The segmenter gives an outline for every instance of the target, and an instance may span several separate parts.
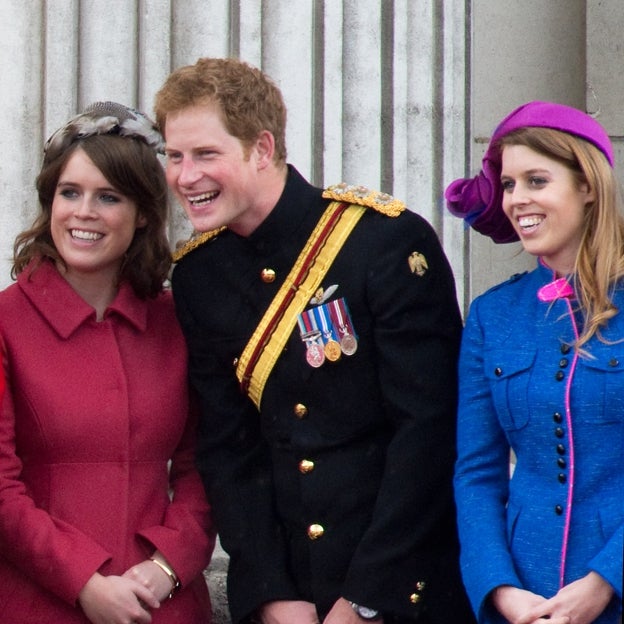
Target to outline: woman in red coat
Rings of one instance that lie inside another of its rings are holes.
[[[189,418],[186,352],[169,293],[161,289],[171,263],[165,232],[168,192],[157,152],[163,146],[159,135],[143,115],[115,103],[98,103],[71,121],[48,141],[37,185],[41,209],[33,227],[16,238],[14,265],[17,282],[0,294],[0,349],[7,386],[0,413],[0,620],[14,624],[148,624],[204,624],[210,622],[210,605],[203,573],[215,542],[207,503],[194,463],[194,419]]]

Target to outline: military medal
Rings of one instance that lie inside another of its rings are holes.
[[[345,355],[350,356],[354,354],[357,350],[358,345],[357,340],[353,334],[345,333],[342,337],[340,341],[340,347],[342,351]]]
[[[318,368],[324,364],[326,358],[321,339],[321,333],[318,329],[315,320],[307,311],[298,316],[298,322],[301,338],[306,347],[306,360],[311,367]]]
[[[313,315],[317,321],[323,337],[324,345],[324,351],[326,358],[330,361],[334,362],[340,359],[342,352],[339,342],[334,338],[334,329],[331,320],[329,309],[326,305],[320,305],[312,310]]]
[[[331,340],[325,344],[324,350],[326,358],[331,361],[335,361],[339,360],[342,355],[342,350],[340,345],[337,341]]]
[[[325,353],[323,347],[316,340],[308,341],[306,343],[306,359],[309,365],[315,368],[322,366],[325,361]]]
[[[333,323],[338,329],[340,336],[340,347],[342,352],[348,356],[355,354],[358,346],[357,339],[354,332],[351,318],[344,298],[330,302],[330,313],[332,317]]]

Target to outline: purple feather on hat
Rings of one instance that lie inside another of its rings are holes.
[[[557,103],[534,101],[523,105],[511,112],[496,128],[482,161],[482,170],[473,178],[456,180],[447,187],[445,194],[448,210],[453,214],[464,219],[468,225],[477,231],[492,238],[496,243],[505,243],[517,241],[518,237],[512,225],[502,210],[502,189],[500,181],[501,167],[501,154],[496,143],[504,136],[515,130],[525,127],[545,127],[565,132],[580,137],[594,144],[605,156],[612,168],[614,163],[613,150],[608,134],[595,119],[577,109]]]

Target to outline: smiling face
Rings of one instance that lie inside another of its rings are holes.
[[[586,207],[595,199],[587,184],[579,185],[572,171],[556,160],[547,157],[523,145],[508,145],[503,148],[501,180],[503,189],[503,210],[511,222],[527,252],[543,259],[546,264],[560,275],[566,275],[573,271],[577,254],[584,231]]]
[[[262,205],[262,183],[259,174],[272,163],[272,136],[267,132],[262,133],[254,143],[248,147],[226,130],[215,105],[202,105],[187,108],[167,116],[165,127],[167,162],[166,171],[167,182],[187,214],[194,228],[199,231],[208,231],[226,225],[232,230],[242,235],[249,235],[266,216],[266,206]]]
[[[133,239],[136,228],[145,225],[145,219],[138,216],[136,204],[114,188],[83,150],[79,148],[69,157],[58,180],[52,203],[50,230],[55,247],[66,266],[64,270],[65,277],[71,282],[72,278],[97,277],[115,283],[123,258]]]

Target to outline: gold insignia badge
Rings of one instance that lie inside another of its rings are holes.
[[[315,305],[319,305],[327,301],[332,294],[338,289],[338,285],[330,285],[327,289],[323,289],[323,286],[319,287],[310,301],[310,304]]]
[[[416,252],[412,252],[408,258],[408,262],[411,272],[416,274],[417,276],[422,277],[428,269],[428,265],[425,257],[421,253],[414,251]]]

